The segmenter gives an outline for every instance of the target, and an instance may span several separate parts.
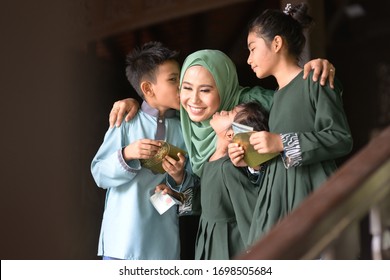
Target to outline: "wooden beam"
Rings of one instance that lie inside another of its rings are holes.
[[[79,1],[72,1],[68,4],[69,23],[74,34],[86,42],[95,41],[100,40],[119,33],[136,29],[155,24],[165,21],[187,16],[198,13],[242,2],[252,2],[256,0],[152,0],[114,0],[110,1],[100,0],[81,0]]]

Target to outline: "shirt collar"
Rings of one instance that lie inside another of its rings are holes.
[[[144,100],[141,106],[141,110],[145,113],[154,117],[159,118],[159,111],[156,109],[152,107],[145,101]],[[172,109],[170,109],[166,111],[164,115],[164,118],[172,118],[176,116],[176,110]]]

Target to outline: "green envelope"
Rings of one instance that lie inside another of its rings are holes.
[[[161,174],[165,173],[165,171],[162,166],[162,161],[164,157],[168,155],[176,160],[179,160],[177,154],[180,153],[184,156],[187,155],[185,151],[173,145],[163,141],[161,141],[162,145],[161,147],[155,156],[149,159],[142,159],[140,160],[141,164],[141,166],[147,168],[151,170],[155,173],[159,173]]]
[[[233,138],[233,142],[238,144],[243,147],[245,152],[244,156],[244,160],[247,164],[249,167],[253,168],[260,165],[269,160],[279,155],[281,153],[259,154],[249,142],[250,135],[255,132],[251,131],[249,132],[243,132],[235,134]]]

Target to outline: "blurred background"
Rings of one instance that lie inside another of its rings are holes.
[[[24,2],[5,0],[0,3],[0,53],[0,91],[2,97],[0,111],[2,123],[1,141],[0,248],[0,259],[97,259],[96,253],[105,193],[95,185],[90,172],[90,163],[101,143],[108,126],[108,115],[114,101],[129,97],[138,98],[125,78],[124,63],[125,55],[135,47],[151,40],[161,41],[169,47],[180,51],[181,60],[194,51],[207,48],[223,50],[236,64],[241,84],[247,86],[261,85],[270,88],[276,88],[273,78],[258,80],[247,65],[246,24],[266,8],[284,9],[286,2],[297,3],[303,1],[239,0],[111,0],[74,0],[61,3],[45,0]],[[305,60],[320,57],[329,59],[336,66],[336,74],[344,86],[343,100],[354,139],[354,149],[348,157],[339,160],[340,165],[368,143],[372,136],[390,123],[390,16],[390,2],[371,0],[312,0],[307,2],[316,24],[308,35],[308,46],[305,52]],[[192,259],[193,239],[197,227],[196,218],[182,218],[183,259]],[[363,220],[361,228],[365,250],[361,251],[361,259],[370,259],[368,222]]]

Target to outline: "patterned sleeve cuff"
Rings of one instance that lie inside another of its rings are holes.
[[[297,133],[287,133],[285,134],[280,134],[284,149],[283,157],[282,155],[284,165],[286,169],[299,166],[302,164],[302,156],[301,149]]]
[[[122,168],[128,172],[134,173],[138,172],[141,168],[141,165],[139,160],[132,160],[128,162],[127,163],[123,157],[123,149],[119,149],[117,153],[118,159]]]

